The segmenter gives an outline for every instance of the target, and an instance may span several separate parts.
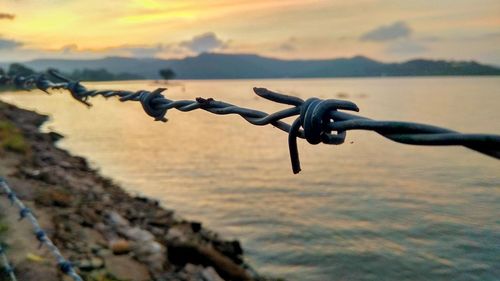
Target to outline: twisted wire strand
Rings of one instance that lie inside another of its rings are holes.
[[[17,279],[15,275],[13,267],[10,264],[7,256],[6,256],[4,247],[1,244],[0,247],[0,254],[3,268],[5,272],[9,277],[11,281],[17,281]]]
[[[101,96],[106,98],[113,97],[118,97],[121,102],[132,101],[140,102],[145,112],[157,121],[167,122],[166,113],[171,109],[187,112],[199,109],[218,115],[234,114],[239,115],[251,124],[259,126],[272,125],[289,134],[288,140],[292,169],[295,174],[301,171],[297,142],[297,138],[305,139],[311,144],[317,144],[321,143],[335,145],[344,143],[347,131],[354,130],[364,130],[373,131],[391,140],[402,144],[443,146],[460,145],[500,160],[500,135],[486,134],[465,134],[444,128],[430,125],[409,122],[389,121],[378,121],[345,112],[350,111],[358,112],[359,108],[352,102],[343,100],[331,99],[324,100],[312,97],[306,100],[270,91],[264,88],[253,88],[255,94],[270,101],[293,106],[270,114],[265,112],[249,108],[240,107],[232,104],[210,98],[197,98],[193,100],[170,100],[162,94],[166,89],[161,87],[153,91],[92,90],[85,87],[78,81],[70,80],[52,69],[47,73],[63,82],[54,82],[48,79],[42,73],[28,76],[0,76],[0,85],[13,85],[20,89],[30,90],[35,87],[49,94],[49,89],[59,89],[68,90],[74,99],[88,106],[92,106],[88,101],[89,97]],[[292,124],[285,123],[282,119],[297,116]]]
[[[46,245],[46,246],[52,254],[56,260],[58,266],[62,272],[69,276],[76,281],[84,281],[75,271],[72,264],[67,260],[63,256],[60,251],[46,234],[44,230],[40,227],[39,223],[34,215],[16,195],[9,186],[4,178],[0,177],[0,185],[5,192],[6,195],[12,204],[18,207],[20,216],[19,220],[27,219],[32,225],[34,230],[34,234],[37,239],[40,243],[40,245]]]

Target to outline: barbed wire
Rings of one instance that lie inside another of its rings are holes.
[[[404,144],[434,146],[443,146],[460,145],[500,160],[500,135],[486,134],[466,134],[435,126],[410,122],[388,121],[379,121],[352,114],[344,111],[359,111],[357,105],[350,101],[331,99],[323,100],[315,97],[304,100],[300,98],[273,92],[264,88],[253,88],[256,95],[277,103],[293,106],[270,114],[265,112],[249,108],[245,108],[211,98],[203,98],[199,97],[194,100],[171,100],[162,95],[166,88],[158,88],[152,92],[143,90],[136,91],[116,90],[94,90],[88,89],[79,82],[67,78],[52,69],[47,72],[61,82],[54,82],[46,78],[44,74],[28,75],[0,76],[0,85],[12,85],[20,89],[29,90],[35,88],[39,89],[49,94],[49,90],[54,89],[68,90],[74,99],[88,106],[92,106],[88,101],[89,97],[101,96],[106,98],[118,96],[120,101],[135,101],[140,102],[145,112],[157,121],[166,122],[167,111],[171,109],[187,112],[199,109],[218,115],[237,114],[250,123],[257,126],[272,125],[288,134],[288,143],[292,169],[295,174],[301,171],[297,142],[297,138],[305,139],[311,144],[322,144],[339,145],[344,143],[347,131],[354,130],[364,130],[373,131],[393,141]],[[297,116],[292,124],[285,123],[282,119]]]
[[[11,204],[18,207],[20,216],[19,221],[26,219],[32,224],[34,231],[35,238],[40,242],[40,246],[45,245],[55,258],[58,266],[61,271],[65,274],[69,276],[76,281],[84,281],[75,271],[72,264],[67,260],[63,256],[58,248],[54,244],[43,229],[41,228],[39,223],[34,215],[16,195],[9,186],[4,178],[0,176],[0,185],[5,193]]]
[[[6,256],[4,247],[1,244],[0,247],[0,254],[2,262],[3,269],[6,274],[10,277],[11,281],[17,281],[17,279],[15,275],[14,270],[10,263],[9,262],[8,257]]]

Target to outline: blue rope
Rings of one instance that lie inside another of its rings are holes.
[[[69,276],[76,281],[84,281],[75,271],[71,263],[64,258],[61,253],[59,249],[53,243],[46,233],[42,228],[30,209],[26,207],[24,203],[18,198],[9,186],[3,177],[0,177],[0,185],[4,191],[11,203],[19,208],[20,220],[26,219],[33,225],[34,231],[35,236],[41,244],[39,245],[46,245],[49,250],[55,258],[59,267],[63,273]]]
[[[322,144],[338,145],[344,143],[347,131],[354,130],[368,130],[373,131],[393,141],[405,144],[442,146],[461,145],[481,153],[500,159],[500,135],[486,134],[465,134],[447,129],[429,125],[408,122],[386,121],[378,121],[341,111],[353,111],[358,112],[359,108],[352,102],[343,100],[310,98],[304,101],[300,98],[276,93],[263,88],[254,88],[254,92],[259,96],[271,101],[292,106],[293,107],[270,114],[257,110],[242,107],[209,98],[196,98],[196,100],[171,100],[162,95],[164,88],[158,88],[152,92],[141,90],[136,92],[116,90],[89,90],[78,81],[73,81],[50,69],[49,74],[62,81],[56,83],[39,74],[27,76],[0,76],[0,84],[11,85],[27,90],[37,88],[47,93],[49,89],[64,89],[69,91],[73,98],[87,106],[92,106],[87,100],[91,97],[102,96],[106,98],[116,96],[121,101],[135,101],[140,102],[145,112],[156,120],[166,122],[166,114],[169,109],[176,109],[180,111],[187,112],[198,109],[220,115],[237,114],[253,125],[272,125],[289,134],[288,143],[293,172],[297,174],[301,170],[296,138],[304,138],[311,144]],[[295,121],[291,124],[285,123],[281,119],[296,116]]]

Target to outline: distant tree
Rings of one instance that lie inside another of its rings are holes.
[[[161,69],[159,72],[160,75],[163,79],[168,80],[172,79],[176,76],[175,72],[171,69]]]
[[[8,75],[12,76],[15,75],[19,75],[26,76],[31,75],[36,73],[34,70],[27,67],[21,64],[17,63],[14,63],[10,65],[8,71]]]
[[[0,75],[5,75],[5,70],[4,72],[3,68],[0,68]]]

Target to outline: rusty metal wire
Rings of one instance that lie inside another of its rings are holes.
[[[83,279],[78,275],[74,269],[73,265],[67,260],[63,256],[58,248],[54,244],[41,227],[38,221],[32,212],[16,195],[12,190],[4,178],[0,177],[0,187],[5,193],[5,194],[12,204],[19,208],[19,216],[20,214],[19,222],[24,219],[26,219],[32,224],[34,231],[34,235],[41,245],[45,245],[48,249],[53,255],[57,262],[57,265],[62,272],[70,277],[76,281],[83,281]],[[9,265],[8,272],[14,274],[12,269]],[[15,277],[11,280],[15,280]]]
[[[50,69],[47,73],[61,82],[53,82],[44,75],[38,74],[25,77],[21,76],[0,76],[0,85],[12,85],[20,89],[28,90],[36,88],[48,93],[52,89],[61,89],[68,90],[75,99],[87,106],[91,106],[87,99],[94,96],[113,97],[119,97],[120,102],[135,101],[140,102],[145,112],[156,120],[166,122],[166,112],[171,109],[187,112],[198,109],[219,115],[234,114],[239,115],[251,124],[259,126],[272,125],[289,134],[288,141],[293,173],[297,173],[301,171],[297,143],[297,138],[305,139],[311,144],[327,144],[338,145],[344,143],[347,131],[354,130],[366,130],[373,131],[393,141],[404,144],[441,146],[460,145],[500,160],[500,135],[484,134],[466,134],[443,128],[430,125],[409,122],[387,121],[378,121],[345,112],[350,111],[359,112],[357,105],[349,101],[330,99],[324,100],[316,98],[310,98],[304,101],[300,98],[281,94],[262,88],[254,88],[254,92],[259,96],[271,101],[292,106],[292,107],[270,114],[262,111],[241,107],[221,101],[217,101],[211,98],[197,98],[193,100],[170,100],[162,94],[166,89],[160,88],[153,91],[94,90],[88,89],[79,82],[67,78]],[[285,123],[282,119],[297,116],[292,124]]]

